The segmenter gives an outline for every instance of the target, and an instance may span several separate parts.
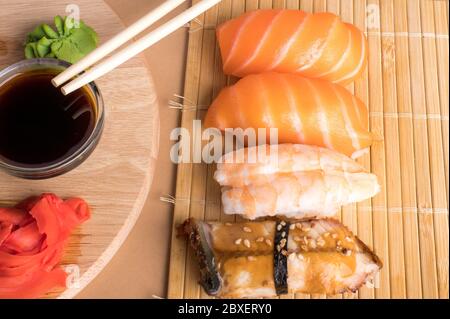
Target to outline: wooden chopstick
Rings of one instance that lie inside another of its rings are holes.
[[[159,27],[145,36],[121,50],[112,56],[99,63],[83,74],[75,78],[61,89],[64,95],[68,94],[99,78],[117,67],[136,55],[140,53],[157,42],[178,29],[221,1],[222,0],[204,0],[199,2],[184,12]],[[72,70],[81,68],[75,66],[81,62],[77,62]],[[77,72],[69,77],[70,78],[79,73]],[[60,74],[62,75],[70,69],[68,69]],[[67,78],[66,74],[60,78]],[[128,35],[127,28],[124,32]]]
[[[127,42],[177,7],[187,0],[169,0],[147,14],[102,45],[75,64],[71,66],[57,76],[51,81],[56,88],[99,61],[107,55]]]

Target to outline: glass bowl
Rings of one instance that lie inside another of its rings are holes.
[[[85,141],[73,151],[49,164],[36,165],[20,164],[9,161],[0,155],[0,168],[13,176],[29,179],[44,179],[54,177],[69,172],[86,160],[96,147],[101,137],[103,130],[105,118],[105,113],[103,99],[100,91],[96,84],[93,82],[84,87],[89,95],[90,94],[92,99],[95,104],[96,114],[94,126],[90,134]],[[60,72],[64,71],[71,64],[60,60],[43,58],[41,59],[30,59],[21,61],[10,66],[0,71],[0,87],[14,77],[20,74],[41,69],[51,69]]]

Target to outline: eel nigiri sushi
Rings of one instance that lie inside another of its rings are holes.
[[[222,186],[222,197],[223,209],[226,214],[240,214],[249,219],[267,216],[282,215],[292,218],[326,217],[335,215],[340,206],[364,200],[373,196],[379,192],[380,188],[376,175],[368,173],[356,162],[344,155],[328,149],[308,145],[280,144],[271,146],[263,145],[244,149],[243,156],[238,160],[238,154],[241,150],[225,154],[219,161],[214,177],[217,182]]]
[[[289,293],[313,293],[336,294],[346,292],[354,292],[365,283],[373,279],[382,266],[380,259],[361,241],[339,222],[331,219],[319,219],[305,220],[293,223],[284,220],[274,221],[232,223],[205,222],[189,219],[180,228],[181,233],[188,236],[193,247],[200,267],[200,283],[209,295],[225,298],[248,298],[269,297]]]
[[[308,77],[321,78],[335,83],[344,84],[350,83],[360,75],[366,66],[368,53],[366,37],[362,31],[350,24],[342,22],[339,17],[331,13],[319,13],[311,14],[298,10],[281,10],[259,10],[248,12],[219,26],[217,30],[217,36],[222,56],[224,73],[241,77],[251,74],[272,71],[287,73],[297,73]]]
[[[292,143],[316,145],[336,150],[349,156],[355,157],[372,144],[372,135],[368,130],[368,111],[363,102],[340,86],[320,79],[308,79],[295,74],[265,73],[245,77],[232,86],[224,88],[209,108],[204,121],[205,127],[214,127],[223,131],[227,128],[268,128],[278,128],[278,143]]]

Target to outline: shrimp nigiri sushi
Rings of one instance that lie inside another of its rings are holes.
[[[324,80],[304,78],[300,75],[275,73],[271,72],[248,76],[240,80],[234,85],[223,89],[207,111],[204,123],[206,127],[214,127],[223,131],[227,128],[268,128],[278,128],[278,143],[290,143],[316,145],[329,148],[340,152],[348,156],[356,157],[372,144],[372,135],[368,130],[368,111],[363,102],[342,87]]]
[[[259,10],[248,12],[219,26],[217,30],[217,36],[222,56],[224,73],[241,77],[251,74],[272,71],[290,73],[297,73],[307,77],[320,78],[339,84],[348,84],[358,77],[363,71],[367,63],[367,41],[363,32],[351,24],[342,22],[339,17],[331,13],[318,13],[312,14],[299,10]]]
[[[262,145],[232,152],[224,155],[219,161],[214,177],[217,182],[222,186],[222,199],[223,209],[226,214],[240,214],[249,219],[268,216],[281,215],[291,218],[327,217],[335,215],[341,206],[367,199],[377,194],[380,189],[376,176],[365,171],[358,163],[344,155],[331,150],[315,146],[288,144]]]
[[[290,222],[286,220],[231,223],[205,222],[189,218],[179,229],[181,233],[189,237],[200,267],[200,283],[209,295],[225,298],[247,298],[272,297],[288,293],[322,293],[330,295],[347,292],[354,292],[364,284],[371,281],[382,267],[382,262],[367,246],[338,221],[331,219],[315,219]]]

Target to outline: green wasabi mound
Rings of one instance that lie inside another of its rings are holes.
[[[72,18],[56,16],[54,20],[55,29],[47,24],[38,25],[32,32],[28,34],[25,44],[25,56],[27,59],[36,58],[56,58],[74,64],[96,48],[98,43],[98,35],[92,28],[86,25],[82,20],[77,26]]]

